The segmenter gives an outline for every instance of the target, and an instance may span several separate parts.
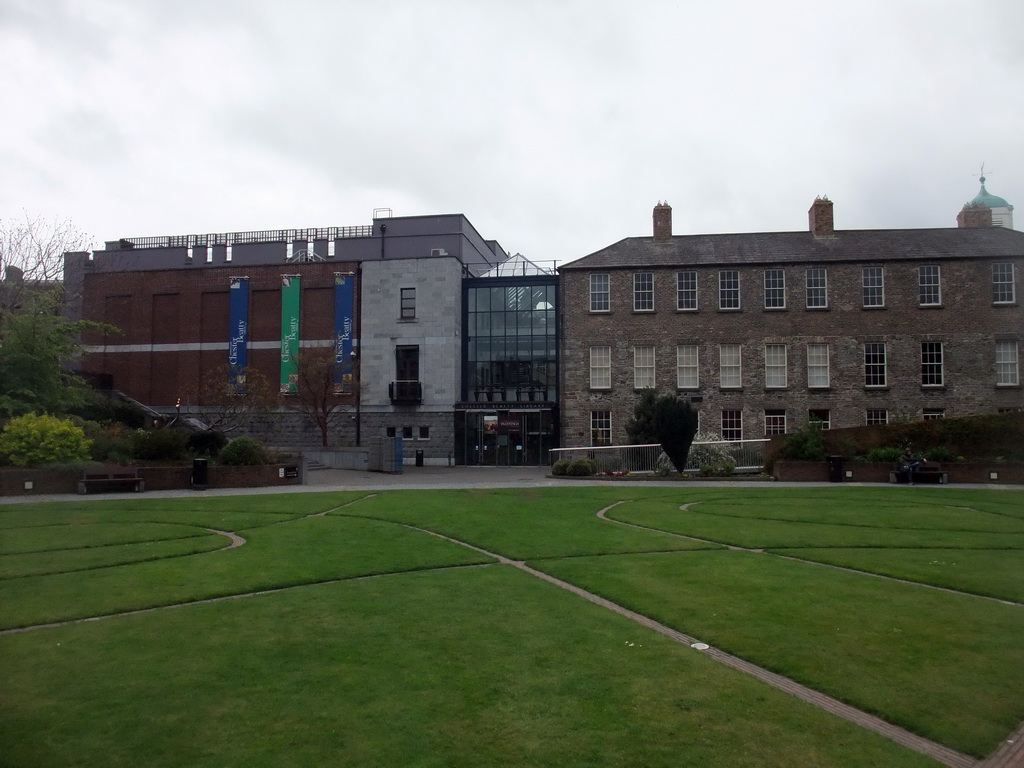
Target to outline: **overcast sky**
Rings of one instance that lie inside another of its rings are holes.
[[[956,212],[978,192],[977,170],[984,160],[990,191],[1017,205],[1016,228],[1024,229],[1024,8],[1022,0],[631,0],[374,0],[0,0],[0,219],[30,215],[68,217],[96,243],[120,237],[368,224],[375,208],[391,208],[396,216],[463,212],[484,237],[535,260],[571,260],[629,236],[651,234],[651,209],[661,199],[673,205],[675,234],[807,229],[807,209],[818,194],[833,199],[838,229],[955,226]]]

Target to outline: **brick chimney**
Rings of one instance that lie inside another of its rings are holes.
[[[655,242],[660,242],[669,240],[672,236],[672,207],[665,202],[660,202],[653,208],[653,237]]]
[[[812,234],[816,237],[834,237],[833,203],[826,197],[817,197],[808,212],[809,220],[809,228]]]
[[[957,216],[957,224],[958,228],[980,228],[993,226],[992,209],[983,205],[972,206],[966,203]]]

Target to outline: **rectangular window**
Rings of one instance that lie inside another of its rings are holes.
[[[721,416],[721,431],[722,439],[728,441],[738,441],[743,439],[742,432],[742,410],[723,410]]]
[[[742,384],[741,345],[737,344],[723,344],[719,346],[720,356],[720,388],[740,388]]]
[[[830,409],[812,409],[808,411],[808,417],[809,423],[818,425],[820,429],[825,430],[830,429]]]
[[[723,270],[719,272],[719,291],[720,309],[740,309],[740,285],[739,272],[736,270]]]
[[[697,273],[694,271],[677,272],[677,310],[690,311],[694,311],[698,309],[697,283]]]
[[[769,269],[764,271],[764,307],[767,309],[780,309],[785,308],[786,304],[785,297],[785,274],[783,269]]]
[[[599,411],[591,411],[591,441],[592,445],[611,445],[611,422],[610,411],[606,410]]]
[[[1018,341],[996,341],[996,386],[1019,386],[1018,352]]]
[[[1015,286],[1014,265],[1011,263],[997,263],[992,265],[993,291],[993,303],[1011,303],[1015,302]]]
[[[411,345],[404,345],[395,347],[396,359],[396,380],[400,382],[418,382],[419,378],[419,346]]]
[[[765,349],[765,388],[784,388],[788,386],[787,375],[787,344],[766,344]]]
[[[827,297],[827,270],[824,268],[810,268],[806,270],[806,307],[815,309],[822,308],[827,308],[828,304]]]
[[[654,307],[653,273],[634,273],[633,278],[633,283],[634,311],[653,311]]]
[[[396,427],[390,426],[385,429],[387,437],[392,438],[396,437]]]
[[[413,426],[402,426],[402,439],[413,439]]]
[[[400,319],[415,319],[416,315],[416,287],[400,288]]]
[[[766,409],[764,412],[764,432],[765,436],[785,434],[786,430],[786,411],[783,409]]]
[[[830,384],[829,345],[820,343],[807,344],[807,388],[828,388]]]
[[[419,426],[419,439],[424,440],[429,439],[430,435],[430,426]]]
[[[640,389],[653,388],[655,385],[655,346],[636,346],[634,349],[634,389]]]
[[[610,298],[609,275],[605,274],[592,274],[590,277],[590,312],[606,312],[610,311]]]
[[[936,306],[941,305],[941,286],[940,267],[937,265],[928,265],[919,267],[919,306]]]
[[[699,387],[699,349],[697,345],[678,345],[677,350],[677,389],[695,389]]]
[[[590,348],[590,387],[593,389],[609,389],[611,386],[611,348],[608,346],[596,346]]]
[[[932,420],[940,420],[944,418],[944,409],[940,408],[925,408],[923,411],[923,420],[927,421]]]
[[[863,267],[862,274],[863,307],[884,307],[884,267]]]
[[[888,414],[886,409],[868,409],[866,412],[866,425],[873,425],[888,424]]]
[[[886,368],[886,345],[882,343],[865,343],[864,348],[864,361],[865,387],[883,387],[887,385]]]
[[[943,344],[939,342],[921,342],[921,386],[940,386],[944,385],[943,368]]]

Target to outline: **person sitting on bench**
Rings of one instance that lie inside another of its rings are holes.
[[[909,445],[899,460],[899,468],[901,472],[905,473],[909,484],[914,486],[914,474],[918,467],[924,462],[921,456],[913,454]]]

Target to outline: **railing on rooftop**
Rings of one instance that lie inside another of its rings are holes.
[[[597,473],[618,472],[637,474],[653,473],[664,467],[673,470],[673,466],[659,444],[596,446],[551,449],[550,454],[552,463],[559,459],[591,458],[597,465]],[[760,472],[764,467],[764,453],[769,442],[768,438],[753,440],[695,442],[691,445],[684,472],[698,474],[703,466],[732,464],[734,473]]]
[[[194,235],[182,235],[122,238],[121,242],[136,248],[199,247],[277,242],[308,242],[312,240],[329,240],[368,237],[372,236],[372,225],[361,225],[357,226],[251,231]]]

